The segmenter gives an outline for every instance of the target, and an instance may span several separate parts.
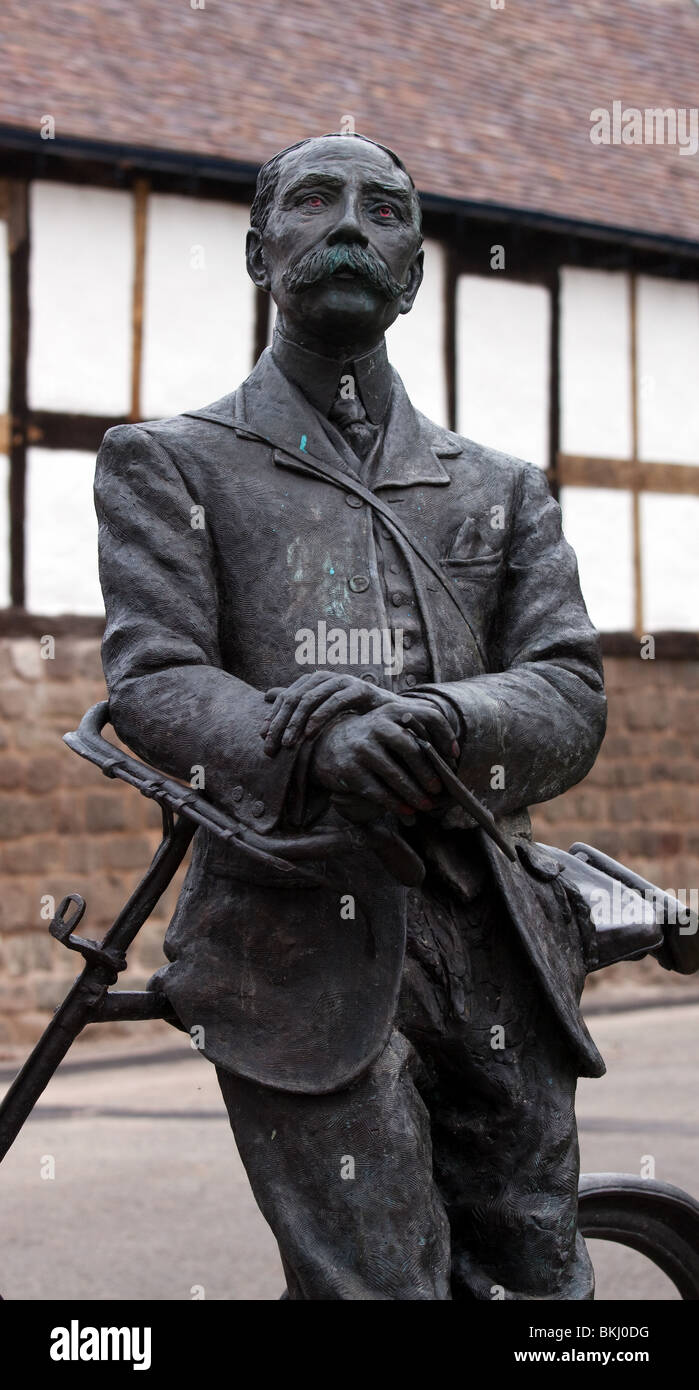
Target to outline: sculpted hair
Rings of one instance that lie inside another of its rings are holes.
[[[419,236],[422,236],[422,217],[419,199],[414,182],[403,162],[391,149],[367,136],[359,134],[349,135],[338,132],[332,132],[327,135],[316,137],[306,137],[277,153],[261,167],[257,179],[255,196],[250,213],[250,225],[263,233],[267,222],[278,184],[281,163],[289,153],[312,143],[316,140],[330,138],[362,140],[384,151],[409,180],[412,191],[412,199],[415,225]]]

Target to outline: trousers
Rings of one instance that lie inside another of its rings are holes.
[[[577,1227],[578,1144],[574,1108],[577,1066],[506,914],[486,881],[465,901],[429,875],[419,892],[409,893],[407,949],[396,1025],[382,1054],[357,1082],[343,1090],[319,1096],[286,1094],[250,1082],[218,1067],[217,1075],[238,1148],[259,1208],[276,1236],[291,1300],[576,1300],[594,1297],[593,1267]]]

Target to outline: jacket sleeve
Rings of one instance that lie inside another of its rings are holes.
[[[218,598],[215,551],[207,524],[168,451],[144,429],[130,425],[108,430],[97,457],[95,503],[99,525],[99,569],[107,616],[102,652],[112,723],[119,737],[142,758],[160,770],[197,786],[207,798],[248,826],[262,832],[273,828],[279,819],[294,768],[295,750],[281,750],[273,760],[264,755],[259,730],[269,710],[262,693],[222,668],[218,637]]]
[[[554,798],[584,777],[594,763],[606,727],[606,705],[598,634],[590,622],[580,590],[576,556],[562,535],[560,507],[550,494],[545,475],[533,465],[522,465],[514,499],[514,514],[504,582],[489,644],[490,668],[488,674],[460,681],[419,687],[449,700],[460,714],[464,731],[459,776],[499,815]]]

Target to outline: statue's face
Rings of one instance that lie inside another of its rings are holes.
[[[399,314],[410,310],[422,277],[422,253],[412,205],[413,191],[408,177],[384,151],[364,141],[348,138],[320,138],[283,158],[276,192],[264,233],[249,233],[248,265],[255,282],[270,290],[278,308],[281,324],[300,338],[337,348],[349,344],[376,342]]]

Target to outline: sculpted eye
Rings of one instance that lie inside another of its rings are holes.
[[[379,216],[383,219],[390,219],[393,215],[393,208],[389,205],[384,204],[379,206],[378,209]]]
[[[309,195],[303,200],[305,206],[314,207],[319,207],[323,206],[323,198],[319,195],[315,194],[313,195]]]

